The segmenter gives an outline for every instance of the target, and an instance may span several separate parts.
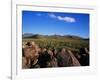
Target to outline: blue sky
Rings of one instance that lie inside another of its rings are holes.
[[[22,20],[23,34],[26,33],[40,34],[45,35],[51,35],[55,34],[60,35],[73,35],[82,37],[87,38],[89,38],[89,14],[77,13],[69,13],[53,12],[44,12],[28,11],[22,11]]]

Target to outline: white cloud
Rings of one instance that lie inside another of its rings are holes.
[[[62,20],[66,22],[76,22],[75,18],[69,17],[61,17],[61,21]]]
[[[63,21],[71,23],[76,22],[76,19],[72,17],[64,16],[65,17],[61,16],[57,16],[54,14],[49,14],[49,17],[57,19]]]
[[[56,15],[52,14],[47,14],[52,18],[56,18]]]
[[[57,16],[57,19],[60,20],[64,20],[64,18],[60,16]]]

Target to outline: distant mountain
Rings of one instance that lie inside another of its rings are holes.
[[[35,34],[29,33],[25,33],[21,36],[24,38],[33,38],[37,39],[41,38],[39,39],[43,38],[54,39],[69,39],[67,38],[72,39],[80,39],[89,40],[89,38],[83,38],[78,36],[70,35],[62,35],[64,36],[60,35],[55,35],[57,34],[53,35],[45,35]]]
[[[85,39],[81,37],[80,36],[70,35],[69,35],[64,35],[63,37],[69,38],[80,39]]]
[[[32,37],[34,35],[31,33],[24,33],[22,36],[23,38]]]

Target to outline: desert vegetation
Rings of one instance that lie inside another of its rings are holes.
[[[44,35],[46,36],[42,35],[34,35],[26,37],[24,36],[22,40],[22,44],[23,48],[22,47],[23,56],[22,61],[23,65],[22,63],[23,68],[39,68],[56,67],[60,67],[77,66],[89,66],[89,39],[86,39],[75,36],[66,36],[54,35],[50,36]]]

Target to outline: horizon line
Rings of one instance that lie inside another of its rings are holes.
[[[50,36],[54,35],[65,36],[75,36],[83,38],[89,38],[87,39],[91,38],[89,36],[85,37],[79,35],[69,34],[54,34],[56,33],[52,34],[47,34],[35,33],[22,33],[22,35],[27,34],[38,35],[42,35],[47,36],[45,35]]]

